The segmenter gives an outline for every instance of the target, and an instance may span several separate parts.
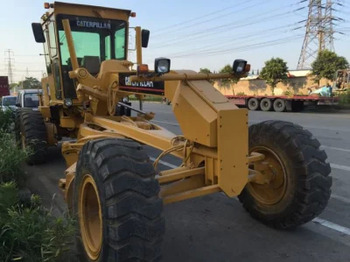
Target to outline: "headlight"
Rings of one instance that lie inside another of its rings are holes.
[[[64,101],[65,106],[70,107],[73,105],[73,102],[71,98],[66,98]]]
[[[233,64],[233,67],[232,68],[234,73],[238,74],[242,74],[242,73],[246,72],[245,68],[246,70],[247,61],[240,59],[236,59]]]
[[[158,58],[156,59],[155,60],[155,72],[159,74],[164,74],[169,72],[170,70],[170,59],[164,58]]]

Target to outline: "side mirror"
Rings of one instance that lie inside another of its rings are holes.
[[[143,48],[147,48],[148,46],[149,39],[150,35],[150,31],[145,29],[142,29],[141,33],[142,45]]]
[[[32,28],[35,40],[38,43],[45,43],[45,39],[42,27],[40,23],[32,23]]]

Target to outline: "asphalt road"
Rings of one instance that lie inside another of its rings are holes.
[[[247,262],[254,261],[291,261],[296,262],[329,261],[350,262],[350,112],[341,112],[333,110],[327,113],[323,110],[318,112],[287,113],[265,112],[249,112],[249,123],[253,124],[264,120],[275,119],[295,122],[310,130],[323,146],[328,156],[328,160],[331,164],[333,180],[332,196],[326,209],[318,218],[294,230],[286,231],[281,231],[270,228],[251,218],[236,199],[231,199],[220,193],[176,203],[165,206],[164,211],[166,222],[166,232],[163,245],[163,261],[242,261]],[[49,163],[39,166],[26,166],[30,189],[34,192],[40,194],[45,204],[53,208],[54,212],[59,213],[65,212],[65,205],[61,194],[57,186],[58,179],[63,177],[65,168],[64,161],[60,154],[60,148],[52,148],[49,152]],[[167,128],[177,134],[182,133],[171,111],[171,107],[163,104],[149,103],[144,105],[144,110],[156,112],[154,122]],[[178,164],[180,162],[172,157],[165,157],[159,166],[162,170]],[[147,147],[148,152],[151,159],[157,157],[158,151]]]

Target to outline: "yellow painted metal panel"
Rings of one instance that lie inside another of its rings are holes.
[[[245,109],[240,109],[236,110],[223,110],[218,112],[218,141],[219,185],[224,192],[230,197],[238,195],[242,191],[248,180],[248,111]]]
[[[55,14],[62,14],[73,15],[86,16],[102,18],[116,19],[128,21],[131,10],[116,9],[104,7],[96,6],[85,5],[73,4],[69,3],[55,2],[54,5],[54,10]]]
[[[178,88],[175,94],[173,102],[173,110],[176,117],[180,125],[180,127],[185,137],[200,144],[205,145],[211,147],[215,147],[217,143],[216,138],[216,128],[217,130],[216,121],[217,115],[213,108],[209,105],[200,97],[188,86],[182,83]]]

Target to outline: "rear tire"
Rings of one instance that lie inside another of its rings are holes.
[[[259,102],[257,98],[250,98],[247,103],[247,106],[249,110],[254,111],[258,110],[259,108]]]
[[[270,111],[272,108],[272,101],[268,98],[263,98],[260,102],[260,107],[262,111]]]
[[[100,262],[109,261],[159,261],[161,253],[161,243],[164,232],[164,220],[162,216],[162,201],[158,196],[160,188],[155,176],[155,171],[148,157],[139,144],[131,140],[123,139],[101,139],[88,142],[82,147],[77,165],[77,172],[74,184],[73,211],[78,215],[79,221],[78,251],[82,251],[82,261],[96,261]]]
[[[265,154],[265,159],[269,164],[268,172],[273,174],[268,184],[248,183],[240,195],[239,198],[246,210],[255,218],[266,224],[279,228],[292,228],[307,222],[311,220],[322,212],[326,206],[330,197],[331,189],[332,179],[329,175],[331,171],[329,163],[326,162],[327,156],[323,150],[320,150],[320,143],[313,137],[311,133],[301,127],[289,122],[277,121],[266,121],[249,127],[249,142],[250,152],[259,152]]]
[[[284,112],[286,108],[286,104],[285,100],[281,99],[276,99],[273,103],[273,107],[274,111],[279,112]]]
[[[46,162],[47,148],[47,132],[44,120],[40,112],[38,111],[34,111],[31,109],[26,109],[22,108],[17,111],[15,117],[16,121],[15,126],[15,133],[16,141],[18,146],[23,148],[29,150],[29,155],[26,161],[28,165],[39,164]]]

